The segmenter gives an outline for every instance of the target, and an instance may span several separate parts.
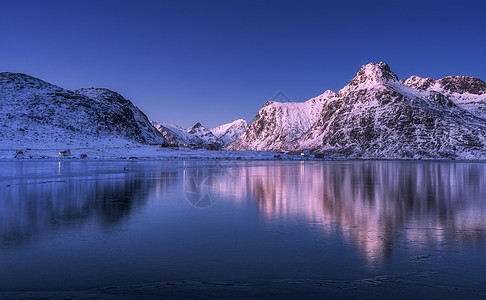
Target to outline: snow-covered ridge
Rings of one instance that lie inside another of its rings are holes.
[[[211,129],[211,132],[217,137],[224,147],[228,145],[237,139],[247,131],[248,125],[246,121],[242,119],[238,119],[230,123],[224,124],[217,127]]]
[[[328,97],[323,97],[317,118],[310,118],[308,114],[303,113],[302,104],[279,103],[271,102],[264,105],[258,113],[246,134],[232,144],[227,148],[236,150],[251,149],[289,152],[294,153],[306,150],[328,156],[339,157],[398,158],[431,158],[486,159],[486,131],[485,108],[486,85],[480,79],[457,76],[450,76],[437,81],[427,78],[412,77],[405,81],[400,81],[386,63],[370,64],[361,67],[351,82],[336,94],[330,92]],[[292,130],[294,124],[299,124],[297,131]]]
[[[330,101],[336,95],[331,91],[327,91],[319,96],[302,103],[288,102],[290,103],[281,103],[273,101],[267,101],[257,114],[246,132],[234,142],[226,148],[236,150],[238,149],[255,150],[281,151],[290,143],[306,132],[318,119],[325,104]]]
[[[197,123],[193,125],[186,129],[186,132],[195,136],[206,143],[207,144],[219,144],[219,140],[218,139],[208,128],[204,127],[201,123],[197,122]]]
[[[377,64],[370,63],[362,66],[354,78],[350,82],[346,87],[339,91],[339,94],[344,94],[352,91],[363,90],[378,87],[376,86],[384,85],[388,83],[392,83],[398,81],[397,75],[392,72],[389,67],[386,63],[381,62]]]
[[[0,132],[0,140],[3,147],[33,148],[44,145],[73,145],[103,144],[114,145],[135,143],[154,144],[161,144],[166,142],[162,136],[150,123],[146,116],[128,100],[116,93],[105,89],[84,89],[76,91],[70,91],[25,74],[13,73],[0,73],[0,120],[2,128]]]
[[[199,144],[195,137],[191,134],[187,133],[184,129],[174,124],[166,122],[157,122],[151,121],[152,125],[158,130],[171,145],[188,144]]]
[[[152,122],[156,129],[173,145],[194,145],[200,147],[206,147],[210,146],[213,148],[218,148],[223,147],[235,140],[245,132],[247,128],[247,122],[241,119],[239,119],[230,123],[221,125],[210,130],[198,122],[186,129],[176,125],[165,122]]]
[[[412,76],[403,82],[404,84],[419,90],[438,92],[446,96],[459,106],[482,118],[486,118],[486,83],[483,81],[475,77],[457,76],[450,76],[437,80],[430,78],[423,78],[416,76]]]
[[[348,85],[336,93],[329,91],[302,103],[268,101],[258,112],[249,127],[243,119],[216,127],[211,130],[198,123],[186,129],[167,123],[150,123],[145,115],[126,98],[110,90],[93,88],[70,91],[24,74],[12,73],[0,73],[0,141],[3,149],[18,149],[54,147],[68,147],[82,149],[86,147],[115,147],[140,144],[193,144],[213,149],[226,145],[228,150],[251,150],[296,153],[306,150],[327,156],[347,158],[391,158],[486,159],[486,83],[476,77],[450,76],[438,80],[413,76],[406,80],[399,80],[386,63],[363,65]]]

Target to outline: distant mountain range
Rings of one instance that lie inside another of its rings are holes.
[[[151,123],[143,112],[118,93],[102,88],[89,88],[70,91],[25,74],[4,72],[0,74],[0,148],[52,147],[87,146],[121,146],[134,143],[167,145],[172,144],[184,144],[202,147],[212,144],[224,147],[245,132],[247,125],[244,120],[238,120],[232,123],[223,125],[217,128],[216,135],[199,123],[185,129],[166,123]]]
[[[486,134],[486,84],[475,77],[451,76],[438,80],[413,76],[405,81],[399,80],[386,63],[370,64],[362,67],[348,85],[336,93],[328,91],[320,96],[302,103],[276,103],[270,100],[261,108],[247,132],[226,148],[234,150],[269,150],[295,153],[305,150],[327,156],[349,158],[406,158],[415,159],[426,158],[473,159],[486,158],[485,140]]]
[[[212,146],[216,148],[221,148],[226,146],[245,133],[248,126],[245,120],[240,119],[233,122],[219,126],[210,130],[205,127],[199,122],[185,129],[173,124],[165,122],[151,122],[155,127],[168,141],[172,145],[193,145],[199,147],[203,147]]]
[[[0,72],[0,136],[1,148],[77,146],[88,146],[143,144],[183,145],[217,149],[223,147],[229,150],[256,150],[295,153],[307,150],[314,154],[342,158],[407,158],[486,159],[486,83],[476,77],[450,76],[438,80],[413,76],[405,80],[399,80],[386,63],[371,63],[363,66],[349,84],[338,92],[326,91],[321,95],[301,103],[268,101],[258,112],[250,126],[242,119],[210,129],[199,123],[187,128],[164,122],[150,122],[144,113],[122,96],[107,89],[93,88],[70,91],[25,74]]]

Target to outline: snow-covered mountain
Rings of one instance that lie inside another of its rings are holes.
[[[196,145],[200,143],[199,139],[193,135],[187,132],[182,128],[174,124],[166,122],[152,122],[152,125],[163,135],[165,139],[167,139],[169,143],[173,145],[186,144],[194,144]]]
[[[199,122],[186,129],[170,123],[164,122],[152,122],[156,129],[172,144],[179,144],[195,145],[201,147],[209,145],[219,145],[223,147],[234,141],[247,130],[247,125],[246,121],[240,119],[227,124],[224,124],[210,130],[204,126]]]
[[[204,127],[201,123],[197,122],[197,123],[193,125],[186,129],[186,132],[195,136],[206,143],[207,144],[220,144],[219,140],[218,139],[208,128]]]
[[[152,126],[146,116],[128,100],[116,93],[106,89],[83,89],[75,91],[70,91],[25,74],[0,72],[0,121],[2,128],[0,132],[0,139],[2,146],[23,148],[28,147],[39,147],[65,145],[79,146],[96,144],[101,145],[122,145],[128,143],[161,144],[166,142],[162,135]]]
[[[486,118],[486,83],[479,79],[474,77],[458,76],[450,76],[437,80],[437,81],[431,78],[423,78],[416,76],[412,76],[403,82],[406,85],[421,90],[434,91],[438,92],[446,96],[459,106],[482,118]]]
[[[156,129],[168,140],[170,144],[177,145],[185,144],[188,145],[195,145],[199,147],[204,147],[210,145],[217,145],[221,146],[222,143],[220,141],[211,131],[199,123],[199,122],[188,128],[184,129],[176,125],[170,123],[164,122],[152,122]]]
[[[410,158],[485,158],[486,120],[482,118],[480,105],[484,95],[484,83],[477,78],[459,77],[447,77],[438,81],[411,79],[401,83],[386,63],[369,64],[362,67],[350,83],[336,94],[329,92],[319,102],[322,108],[314,120],[302,113],[302,107],[306,102],[297,105],[286,103],[281,104],[267,103],[259,112],[246,133],[227,148],[237,150],[250,149],[297,152],[306,149],[319,153],[336,157]],[[292,131],[288,124],[305,124],[309,126],[297,126],[301,131]],[[288,121],[288,116],[295,116],[297,120]],[[286,108],[278,110],[282,106]]]
[[[228,145],[237,139],[245,133],[248,128],[248,125],[246,121],[242,119],[238,119],[230,123],[224,124],[217,127],[211,129],[211,132],[218,138],[222,145],[224,147]]]
[[[292,102],[286,103],[281,103],[273,101],[267,101],[257,114],[246,132],[234,142],[227,147],[228,149],[237,150],[243,149],[250,150],[281,151],[285,149],[295,140],[307,131],[318,119],[325,103],[334,98],[335,94],[331,91],[327,91],[319,96],[302,103],[296,103]]]

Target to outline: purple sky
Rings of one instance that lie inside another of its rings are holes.
[[[281,91],[293,101],[304,101],[329,89],[337,91],[350,81],[362,64],[385,61],[400,78],[416,75],[437,79],[449,75],[476,76],[486,81],[486,34],[485,1],[302,1],[46,1],[20,1],[0,0],[0,71],[23,72],[69,89],[85,87],[106,87],[122,94],[145,112],[152,120],[172,122],[186,127],[198,121],[209,128],[241,118],[250,121],[262,105]]]

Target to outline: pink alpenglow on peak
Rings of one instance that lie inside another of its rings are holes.
[[[382,62],[376,64],[372,63],[362,66],[351,82],[336,94],[329,92],[302,103],[268,103],[261,108],[247,132],[227,148],[235,150],[262,150],[291,153],[299,153],[305,150],[323,156],[345,158],[475,159],[486,159],[486,83],[476,78],[457,76],[450,76],[436,81],[429,78],[412,77],[405,81],[400,81],[387,64]],[[313,108],[309,110],[309,103],[314,103]]]

